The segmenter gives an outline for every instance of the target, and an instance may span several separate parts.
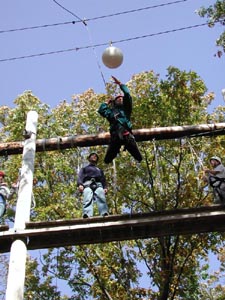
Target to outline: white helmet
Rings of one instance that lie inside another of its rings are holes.
[[[212,160],[216,160],[220,163],[222,163],[220,157],[216,156],[214,156],[210,158],[210,162]]]

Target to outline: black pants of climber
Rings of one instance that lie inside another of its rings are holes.
[[[217,204],[225,204],[225,183],[224,178],[219,178],[215,176],[210,176],[209,179],[210,186],[213,188],[214,203]]]
[[[107,164],[112,162],[115,157],[116,159],[117,154],[120,152],[120,148],[124,145],[125,150],[126,150],[139,162],[143,161],[142,160],[142,156],[137,146],[135,139],[133,135],[129,133],[129,134],[123,137],[123,139],[122,139],[116,134],[112,134],[111,136],[110,143],[107,150],[106,155],[104,159],[104,162],[107,163]]]

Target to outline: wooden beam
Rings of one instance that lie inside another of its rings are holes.
[[[225,135],[225,123],[216,123],[214,124],[186,125],[182,126],[161,127],[148,129],[141,129],[133,130],[133,132],[137,142],[153,140],[161,140],[179,138],[185,137],[204,136],[210,136]],[[45,139],[36,139],[36,151],[38,152],[67,149],[77,147],[86,147],[100,145],[105,145],[109,143],[110,137],[109,132],[92,135],[75,135],[67,137],[60,137]],[[23,150],[24,141],[19,141],[15,142],[0,143],[0,156],[17,154],[21,154]]]
[[[28,250],[50,248],[77,245],[103,243],[118,241],[156,237],[171,235],[180,235],[195,234],[211,232],[225,232],[225,206],[213,205],[215,206],[171,210],[137,214],[116,215],[105,217],[95,217],[87,219],[62,220],[43,222],[31,222],[26,224],[26,229],[15,232],[11,229],[7,231],[0,232],[0,253],[8,252],[12,242],[16,239],[26,240]]]
[[[9,226],[7,225],[0,225],[0,231],[4,231],[9,230]]]

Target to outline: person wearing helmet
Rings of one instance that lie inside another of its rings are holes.
[[[83,194],[83,218],[93,217],[93,205],[96,201],[98,208],[99,214],[102,216],[108,216],[108,207],[106,202],[106,198],[105,196],[107,192],[107,188],[106,179],[103,170],[97,167],[97,165],[99,158],[96,152],[92,152],[88,157],[89,164],[85,167],[81,168],[78,174],[77,184],[79,192]]]
[[[132,98],[126,85],[121,83],[118,79],[112,76],[112,78],[116,84],[118,84],[123,93],[116,96],[113,100],[111,99],[107,102],[101,104],[98,110],[98,113],[109,121],[110,127],[110,141],[104,160],[105,163],[111,163],[120,151],[121,146],[124,145],[124,150],[127,150],[138,162],[142,162],[142,156],[138,148],[134,137],[132,133],[132,125],[130,120],[132,111]]]
[[[16,187],[15,183],[14,186],[13,184],[11,189],[9,189],[6,182],[4,182],[5,173],[2,171],[0,171],[0,225],[2,222],[2,217],[4,216],[6,209],[6,200],[11,199],[11,198],[15,192]]]
[[[210,169],[204,169],[205,175],[205,179],[213,189],[214,203],[216,204],[220,204],[224,203],[225,205],[225,168],[223,164],[222,163],[221,158],[217,156],[214,156],[210,158],[210,165],[213,167]]]

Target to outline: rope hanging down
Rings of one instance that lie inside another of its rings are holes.
[[[93,52],[95,56],[96,62],[100,73],[105,87],[106,87],[106,82],[102,71],[101,66],[98,59],[96,52],[96,49],[92,40],[90,29],[88,28],[87,24],[84,19],[82,19],[71,11],[59,3],[55,0],[52,1],[59,6],[61,8],[75,17],[84,24],[87,31],[90,44],[92,48]]]

